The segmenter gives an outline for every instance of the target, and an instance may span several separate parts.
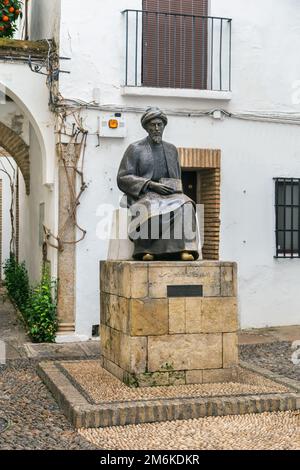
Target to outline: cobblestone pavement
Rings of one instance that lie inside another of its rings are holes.
[[[0,364],[0,449],[91,449],[96,448],[76,432],[61,412],[55,400],[35,372],[36,360],[28,359],[25,344],[30,340],[25,333],[21,320],[17,316],[14,308],[8,300],[3,297],[4,292],[0,288],[0,340],[5,342],[6,364]],[[4,355],[3,342],[0,356]],[[65,357],[60,348],[58,353]],[[4,362],[4,357],[0,357],[0,362]]]
[[[264,415],[249,415],[236,417],[210,418],[206,420],[180,421],[169,423],[155,423],[151,425],[131,426],[101,430],[83,430],[79,433],[75,431],[61,412],[55,400],[36,374],[35,368],[38,361],[48,359],[76,359],[89,357],[90,351],[97,353],[97,344],[92,345],[91,349],[86,345],[79,348],[75,345],[64,346],[52,345],[28,345],[28,340],[11,304],[0,302],[0,340],[6,341],[7,365],[0,365],[0,449],[131,449],[135,448],[154,449],[201,449],[262,448],[291,449],[300,448],[299,423],[299,413],[269,413]],[[266,344],[250,344],[241,346],[241,359],[281,373],[289,377],[300,380],[300,366],[294,366],[290,359],[292,351],[290,342],[277,341]],[[270,439],[274,434],[273,429],[283,429],[274,439]],[[73,357],[74,350],[78,354]],[[266,441],[264,435],[269,436]]]
[[[5,359],[8,360],[13,360],[27,357],[24,345],[29,339],[25,332],[21,321],[16,314],[14,307],[7,299],[5,292],[0,285],[0,340],[5,342]],[[0,362],[2,362],[2,355],[4,351],[1,347],[0,356]]]
[[[56,402],[36,374],[34,362],[30,362],[26,360],[17,360],[4,367],[0,367],[0,418],[4,418],[8,425],[7,429],[0,433],[0,449],[69,449],[91,449],[95,448],[76,432],[61,412]]]
[[[192,420],[142,424],[133,426],[92,429],[79,429],[80,434],[88,439],[100,448],[108,450],[230,450],[300,450],[300,412],[280,412],[276,413],[250,414],[240,416],[210,417]]]
[[[133,426],[98,429],[79,429],[80,434],[100,448],[118,450],[133,450],[137,449],[150,450],[276,450],[300,450],[300,411],[294,412],[268,413],[246,415],[240,416],[212,417],[193,420],[145,424]],[[240,358],[244,361],[272,371],[284,376],[300,381],[300,365],[293,364],[291,357],[293,352],[291,348],[291,341],[279,341],[272,336],[272,342],[268,342],[271,336],[266,335],[266,343],[240,345]]]
[[[291,347],[292,343],[287,341],[283,342],[276,342],[264,344],[258,344],[240,345],[240,357],[243,361],[254,364],[261,367],[272,371],[286,377],[300,381],[300,364],[294,364],[292,361],[292,357],[293,351]],[[300,350],[300,344],[298,348]],[[300,354],[298,356],[300,359]]]
[[[31,361],[18,360],[0,369],[0,417],[8,421],[8,428],[2,432],[0,427],[0,449],[52,449],[74,450],[111,449],[128,450],[141,449],[184,449],[300,449],[300,413],[267,413],[263,415],[250,415],[234,417],[213,418],[165,423],[159,423],[94,430],[81,430],[77,433],[62,414],[56,402],[35,373],[35,363]],[[275,429],[282,430],[275,433]]]

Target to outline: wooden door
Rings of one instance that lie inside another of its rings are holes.
[[[189,197],[196,203],[198,202],[197,199],[197,171],[182,171],[182,175],[183,193]]]

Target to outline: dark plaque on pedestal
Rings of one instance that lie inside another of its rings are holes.
[[[203,286],[201,285],[174,285],[172,286],[167,286],[167,296],[170,297],[203,297]]]

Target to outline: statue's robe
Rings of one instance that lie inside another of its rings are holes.
[[[126,151],[120,165],[117,180],[119,189],[124,192],[127,198],[127,206],[130,210],[132,217],[132,221],[129,235],[135,246],[133,258],[140,259],[146,252],[158,258],[170,258],[174,257],[183,251],[190,251],[197,260],[199,254],[199,234],[195,210],[195,203],[179,190],[173,194],[165,196],[156,193],[148,189],[149,182],[153,181],[158,182],[162,179],[170,179],[170,185],[176,185],[181,179],[181,171],[179,163],[178,152],[175,146],[169,143],[165,142],[157,146],[147,137],[141,141],[131,144]],[[167,180],[164,184],[168,184]]]

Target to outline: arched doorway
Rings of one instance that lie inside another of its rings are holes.
[[[39,281],[43,262],[45,258],[43,224],[51,227],[55,219],[55,200],[53,188],[49,189],[45,182],[45,170],[44,147],[40,142],[41,137],[31,122],[31,114],[26,112],[11,98],[2,104],[0,114],[0,180],[2,176],[2,239],[1,243],[2,255],[2,264],[8,257],[10,252],[14,253],[20,262],[25,261],[31,283],[34,284]],[[56,277],[56,266],[46,257],[52,268],[52,275]],[[52,252],[52,259],[57,255]]]

